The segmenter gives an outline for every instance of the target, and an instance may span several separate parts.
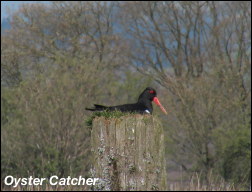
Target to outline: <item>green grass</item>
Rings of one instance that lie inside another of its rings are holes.
[[[119,118],[123,116],[134,114],[137,114],[135,113],[131,113],[127,112],[127,113],[119,111],[110,111],[104,110],[106,111],[102,111],[94,112],[86,121],[86,125],[90,127],[92,126],[93,119],[96,117],[105,117],[106,119],[113,118]]]

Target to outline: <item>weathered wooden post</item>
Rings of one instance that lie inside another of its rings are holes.
[[[95,186],[94,190],[166,190],[166,177],[164,153],[164,137],[162,125],[156,118],[150,115],[128,115],[118,118],[113,118],[97,117],[93,120],[91,137],[92,147],[92,151],[94,155],[92,172],[92,176],[100,178],[99,182]]]

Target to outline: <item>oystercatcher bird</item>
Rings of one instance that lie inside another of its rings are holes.
[[[106,106],[95,104],[94,103],[94,108],[86,108],[86,110],[95,111],[105,111],[103,110],[113,111],[117,110],[123,112],[133,112],[143,114],[152,114],[153,109],[152,105],[152,101],[159,106],[162,111],[166,114],[168,114],[167,113],[164,107],[162,106],[157,97],[157,93],[156,90],[150,87],[147,87],[140,95],[138,99],[137,103],[131,104],[127,104],[115,106]]]

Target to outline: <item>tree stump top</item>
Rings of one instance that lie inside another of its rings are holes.
[[[158,119],[150,115],[127,115],[119,118],[113,118],[97,117],[93,119],[92,132],[91,134],[92,150],[94,154],[94,161],[93,172],[95,176],[100,178],[100,182],[96,190],[165,190],[166,186],[165,166],[164,155],[164,137],[162,125]]]

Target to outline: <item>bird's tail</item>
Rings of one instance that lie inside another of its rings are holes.
[[[102,111],[108,109],[108,107],[102,105],[94,104],[95,107],[93,108],[85,108],[86,110],[95,111]]]

